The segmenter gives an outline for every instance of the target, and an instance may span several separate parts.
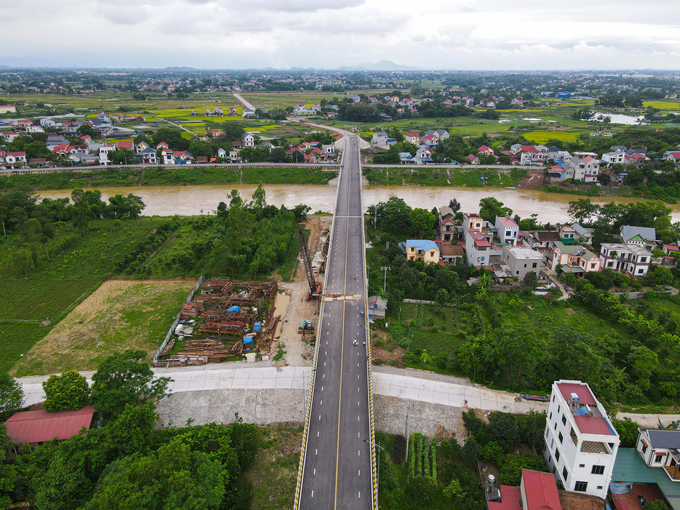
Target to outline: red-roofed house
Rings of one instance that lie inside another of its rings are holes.
[[[2,134],[3,138],[5,141],[10,143],[14,141],[19,135],[20,137],[20,133],[16,132],[3,132]]]
[[[520,489],[524,510],[562,510],[554,474],[541,472],[523,469]]]
[[[673,255],[674,253],[678,253],[680,252],[680,248],[677,246],[664,244],[663,246],[663,250],[666,255]]]
[[[157,150],[169,149],[169,145],[165,142],[160,142],[156,147]]]
[[[410,143],[414,145],[418,145],[420,141],[420,135],[417,133],[413,132],[405,134],[405,138],[404,141],[408,143]]]
[[[469,266],[480,267],[486,266],[490,264],[491,246],[489,242],[481,232],[477,230],[467,230],[465,241],[467,262]]]
[[[439,141],[438,137],[436,135],[432,134],[430,135],[425,135],[420,138],[420,143],[423,144],[430,146],[437,145]]]
[[[4,104],[6,105],[0,105],[0,114],[11,113],[16,113],[16,108],[14,105],[8,104]]]
[[[604,499],[606,498],[620,442],[620,438],[613,427],[604,407],[600,404],[592,392],[588,384],[577,381],[561,380],[553,383],[545,434],[546,443],[544,454],[550,468],[562,483],[567,491],[579,492]]]
[[[471,154],[467,156],[466,159],[469,163],[469,164],[478,165],[480,162],[479,157],[478,157]]]
[[[16,122],[17,127],[24,129],[28,127],[33,125],[33,122],[29,119],[22,119]]]
[[[484,145],[478,148],[478,153],[482,154],[485,156],[492,156],[494,155],[494,151],[491,147]]]
[[[132,151],[134,150],[132,141],[118,141],[116,145],[116,149],[118,150],[123,149],[127,149]]]
[[[27,161],[25,152],[6,152],[5,157],[5,164],[12,169],[16,167],[20,167],[26,165]]]
[[[95,411],[90,405],[76,411],[62,411],[50,413],[44,410],[29,411],[16,413],[5,422],[8,434],[17,443],[39,444],[55,438],[59,440],[65,440],[74,436],[84,427],[87,431],[91,426]]]
[[[77,139],[78,142],[87,144],[88,143],[92,140],[91,136],[89,135],[85,135],[78,138]]]

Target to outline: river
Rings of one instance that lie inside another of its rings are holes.
[[[446,205],[455,197],[461,204],[461,211],[478,212],[480,198],[493,196],[510,208],[523,219],[536,212],[539,222],[564,222],[569,221],[568,202],[584,197],[575,195],[548,193],[532,190],[518,190],[502,188],[474,188],[395,186],[378,186],[364,185],[364,207],[386,201],[393,196],[402,197],[410,207],[434,208]],[[250,200],[257,186],[253,185],[202,185],[198,186],[105,187],[101,188],[103,198],[108,199],[111,195],[132,193],[141,197],[146,206],[144,214],[150,216],[190,215],[205,214],[215,211],[220,201],[226,202],[228,193],[234,188],[238,189],[243,199]],[[312,211],[332,212],[335,196],[335,185],[265,185],[267,202],[279,206],[283,204],[289,208],[301,203],[309,205]],[[70,196],[71,190],[46,190],[38,193],[43,198],[61,198]],[[637,199],[618,197],[614,198],[606,197],[595,201],[616,201],[622,203],[632,202]],[[673,221],[680,221],[680,205],[671,205]]]

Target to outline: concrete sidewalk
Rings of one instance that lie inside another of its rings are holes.
[[[442,375],[420,370],[375,366],[372,369],[374,394],[411,401],[430,403],[459,408],[467,407],[476,409],[517,414],[525,414],[531,411],[547,411],[548,403],[525,401],[517,394],[495,390],[472,384],[465,378]],[[167,376],[174,380],[168,385],[171,393],[179,393],[212,390],[246,389],[251,390],[308,389],[311,376],[312,367],[279,367],[234,363],[233,367],[228,364],[213,364],[191,367],[153,368],[154,373],[159,377]],[[50,376],[35,376],[17,379],[23,387],[27,406],[45,400],[41,384]],[[646,427],[656,428],[660,418],[663,426],[680,419],[680,415],[619,413],[618,418],[629,418]],[[80,372],[87,378],[89,383],[94,372]]]

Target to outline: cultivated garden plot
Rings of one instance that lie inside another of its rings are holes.
[[[79,370],[94,370],[100,360],[117,351],[121,352],[128,348],[146,350],[149,354],[149,359],[160,345],[178,310],[194,285],[195,281],[147,281],[109,280],[78,306],[43,339],[34,346],[13,369],[12,373],[19,376],[56,373],[72,369]]]

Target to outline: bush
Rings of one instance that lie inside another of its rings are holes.
[[[547,472],[548,466],[544,458],[540,456],[532,454],[527,454],[520,456],[507,455],[500,469],[500,483],[506,485],[518,486],[521,481],[522,469],[526,469]]]
[[[481,453],[481,450],[474,436],[470,436],[466,442],[462,449],[461,456],[463,462],[470,468],[474,468]]]
[[[493,463],[497,466],[501,466],[505,457],[505,454],[502,447],[494,441],[490,441],[485,445],[481,449],[481,458],[485,461]]]
[[[416,463],[415,454],[415,445],[414,445],[416,438],[415,434],[410,438],[409,449],[409,479],[413,479],[415,476],[415,467]]]
[[[462,415],[464,423],[469,435],[476,435],[479,430],[484,428],[482,420],[476,416],[473,410],[470,410]]]
[[[77,410],[87,405],[90,393],[90,389],[85,378],[73,370],[62,373],[62,376],[51,375],[47,381],[43,383],[43,387],[46,397],[44,404],[45,409],[49,412],[56,412],[64,410]]]
[[[490,441],[495,441],[506,452],[510,452],[516,448],[520,441],[519,427],[513,415],[504,413],[489,414],[489,424],[487,428],[487,433]]]

